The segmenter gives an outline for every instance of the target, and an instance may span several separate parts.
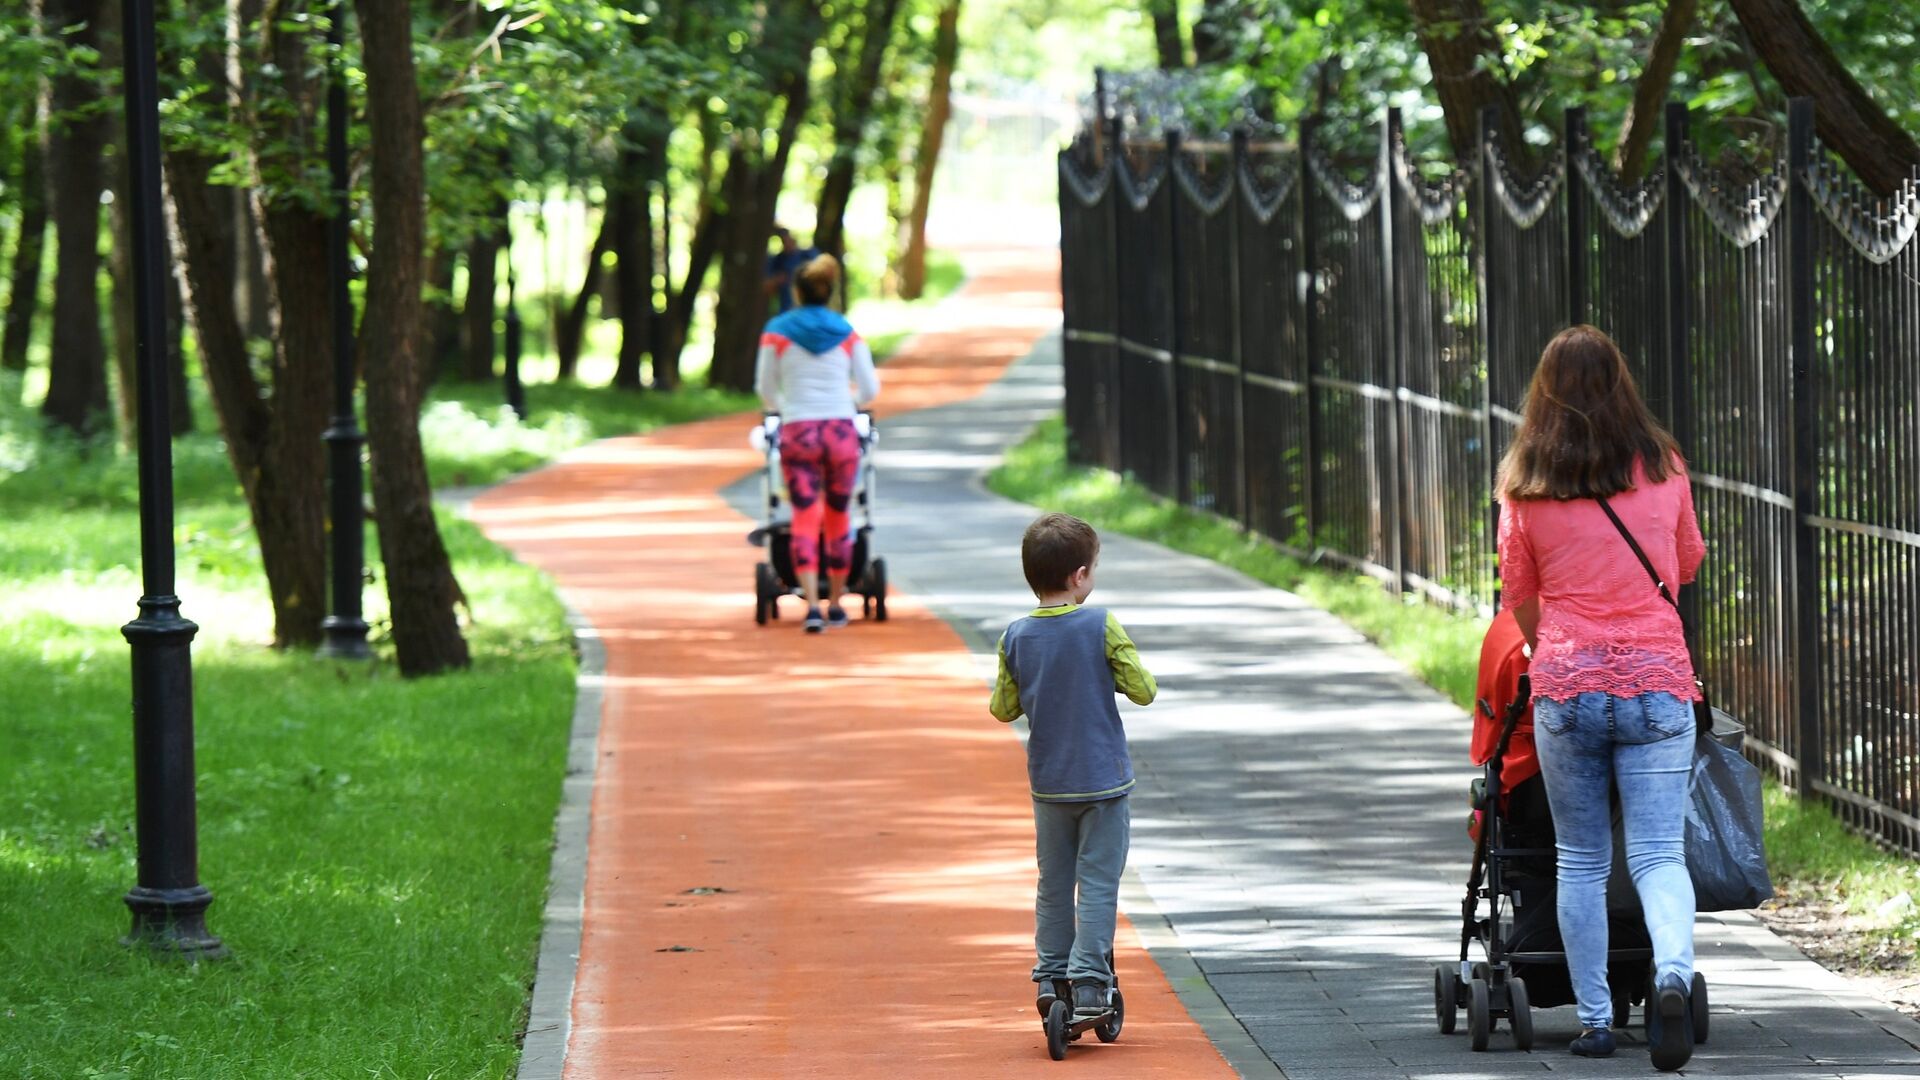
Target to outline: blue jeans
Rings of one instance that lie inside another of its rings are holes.
[[[1062,978],[1111,985],[1113,974],[1108,960],[1116,930],[1118,889],[1130,846],[1130,800],[1124,796],[1095,802],[1034,802],[1039,877],[1036,901],[1036,960],[1033,981]]]
[[[1610,1027],[1614,1007],[1607,982],[1608,931],[1606,889],[1613,855],[1610,788],[1618,786],[1624,822],[1628,868],[1640,899],[1654,952],[1657,986],[1691,987],[1695,899],[1685,860],[1685,831],[1695,727],[1691,704],[1665,692],[1623,697],[1593,691],[1564,702],[1540,699],[1534,702],[1537,751],[1556,830],[1558,857],[1557,913],[1582,1025],[1590,1029]]]

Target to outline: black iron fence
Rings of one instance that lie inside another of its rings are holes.
[[[1462,612],[1491,612],[1497,586],[1491,475],[1514,429],[1540,348],[1563,325],[1592,321],[1621,341],[1652,406],[1687,451],[1709,553],[1698,584],[1684,592],[1700,667],[1719,703],[1748,724],[1750,753],[1798,790],[1826,795],[1851,822],[1908,851],[1920,851],[1920,309],[1920,188],[1880,200],[1854,182],[1815,139],[1810,102],[1792,103],[1785,153],[1741,182],[1702,161],[1681,106],[1666,112],[1666,155],[1640,184],[1622,185],[1595,150],[1575,109],[1542,175],[1519,177],[1495,138],[1483,136],[1471,171],[1427,168],[1410,159],[1396,113],[1384,121],[1371,168],[1342,171],[1306,130],[1287,143],[1133,138],[1111,117],[1060,156],[1067,431],[1072,460],[1129,473],[1161,495],[1235,520],[1300,556],[1333,560]]]

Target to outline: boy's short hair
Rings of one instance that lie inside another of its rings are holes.
[[[1069,579],[1079,567],[1092,566],[1101,547],[1097,532],[1085,521],[1065,513],[1047,513],[1036,519],[1025,532],[1021,550],[1024,575],[1036,596],[1066,588]]]

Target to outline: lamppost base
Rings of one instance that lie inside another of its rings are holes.
[[[203,885],[183,889],[156,889],[135,886],[123,899],[132,913],[132,929],[122,943],[129,947],[141,947],[158,957],[179,959],[190,963],[227,958],[229,952],[219,938],[213,935],[206,926],[205,912],[214,897]]]
[[[355,661],[366,661],[374,659],[374,654],[366,639],[369,627],[363,619],[328,616],[322,622],[324,639],[317,651],[317,656],[323,659]]]

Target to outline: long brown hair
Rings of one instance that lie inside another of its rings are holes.
[[[1611,496],[1632,488],[1636,463],[1644,468],[1648,482],[1659,483],[1683,468],[1676,442],[1647,409],[1619,346],[1605,333],[1590,325],[1576,325],[1558,333],[1544,349],[1527,391],[1522,422],[1501,466],[1499,489],[1505,499],[1569,499]]]

